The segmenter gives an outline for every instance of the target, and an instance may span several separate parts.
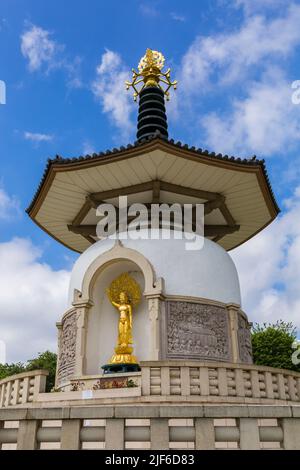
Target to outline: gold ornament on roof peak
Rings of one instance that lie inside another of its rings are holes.
[[[177,85],[177,81],[171,81],[170,76],[170,68],[163,72],[162,70],[164,66],[165,59],[162,53],[148,48],[145,55],[141,59],[138,65],[138,72],[132,69],[133,76],[132,77],[132,82],[126,81],[126,87],[127,91],[131,86],[134,91],[134,98],[135,102],[143,89],[147,87],[157,87],[161,89],[166,96],[167,100],[169,100],[169,89],[173,86],[176,91]],[[162,83],[167,86],[161,86]]]

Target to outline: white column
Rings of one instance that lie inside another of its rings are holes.
[[[161,307],[160,302],[161,304],[160,296],[154,296],[152,297],[148,297],[148,307],[150,323],[150,342],[151,348],[149,360],[160,360],[160,321]]]

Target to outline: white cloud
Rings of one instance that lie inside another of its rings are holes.
[[[7,28],[8,24],[8,22],[6,18],[0,18],[0,32]]]
[[[45,142],[53,140],[53,136],[48,134],[38,133],[34,133],[26,131],[24,133],[24,137],[27,141],[28,140],[32,141],[36,143]]]
[[[28,61],[28,66],[30,71],[35,71],[39,69],[44,65],[48,67],[52,67],[55,60],[55,56],[57,52],[60,47],[54,40],[50,39],[50,32],[38,26],[32,25],[29,29],[22,34],[21,39],[21,51],[23,55]]]
[[[5,243],[0,243],[0,265],[6,267],[0,271],[0,296],[1,300],[0,317],[0,340],[5,341],[7,352],[7,361],[27,360],[48,349],[56,352],[56,331],[55,322],[60,319],[66,308],[66,300],[70,273],[65,270],[55,270],[47,264],[40,261],[42,253],[29,239],[15,238]]]
[[[175,12],[171,12],[170,15],[173,20],[181,22],[185,22],[186,21],[186,17],[183,15],[179,14]]]
[[[300,291],[299,287],[300,271],[300,187],[298,187],[292,197],[285,202],[286,212],[282,215],[261,233],[230,253],[235,262],[238,270],[241,286],[243,306],[251,321],[264,322],[275,322],[278,318],[293,322],[300,331]]]
[[[206,37],[198,36],[189,48],[183,58],[181,67],[182,73],[180,80],[182,89],[189,93],[199,92],[203,87],[208,86],[212,83],[223,84],[238,82],[242,85],[242,81],[251,71],[256,71],[258,66],[268,65],[272,59],[281,59],[286,57],[294,51],[295,46],[300,45],[300,5],[291,5],[284,16],[270,20],[258,15],[247,18],[240,28],[228,34],[220,34]]]
[[[82,61],[81,57],[80,56],[76,56],[73,60],[67,60],[66,58],[62,59],[60,63],[62,68],[64,68],[66,72],[67,76],[67,81],[66,81],[68,89],[78,89],[84,87],[84,84],[81,78],[81,74],[80,69]]]
[[[247,96],[243,99],[235,99],[232,103],[232,110],[222,114],[214,112],[202,117],[201,122],[206,133],[205,140],[211,148],[216,148],[219,152],[242,154],[256,153],[266,155],[271,155],[275,152],[289,150],[299,142],[300,134],[300,113],[299,106],[294,105],[291,100],[292,92],[291,85],[278,70],[272,70],[267,73],[261,82],[252,82],[246,91]]]
[[[19,202],[16,197],[12,196],[12,197],[7,194],[4,189],[0,187],[0,221],[6,221],[10,219],[19,214],[20,214],[20,206]]]
[[[83,155],[91,155],[96,152],[95,149],[95,147],[89,141],[85,141],[84,140],[82,149]]]
[[[133,109],[133,101],[131,93],[126,93],[125,86],[125,81],[130,78],[129,69],[123,63],[119,54],[110,50],[106,50],[106,52],[102,55],[100,64],[98,66],[96,72],[96,78],[92,84],[92,90],[95,96],[101,103],[103,110],[103,112],[108,114],[112,122],[120,131],[123,139],[128,139],[134,127],[131,121],[131,113]]]
[[[64,45],[57,42],[55,39],[51,38],[52,33],[49,31],[35,25],[29,25],[27,30],[21,35],[21,51],[25,59],[27,59],[30,72],[34,72],[46,69],[45,70],[47,73],[54,69],[61,69],[65,71],[66,75],[66,84],[69,89],[75,89],[83,87],[83,84],[80,75],[81,58],[77,56],[71,59],[64,53],[65,49]]]
[[[276,152],[286,152],[295,148],[300,136],[300,118],[299,107],[291,103],[292,94],[291,85],[292,79],[287,79],[283,61],[290,58],[300,44],[300,5],[290,4],[283,13],[279,13],[276,18],[262,15],[248,16],[238,28],[228,33],[220,33],[213,36],[197,36],[183,57],[178,78],[179,83],[178,94],[170,109],[172,116],[176,119],[184,113],[186,119],[194,123],[195,136],[201,136],[201,143],[205,142],[211,149],[224,153],[247,155],[252,154],[272,155]],[[204,96],[204,92],[209,97],[222,95],[221,107],[215,112],[203,112],[195,100],[196,94]]]
[[[153,2],[149,3],[141,3],[139,6],[139,8],[141,12],[144,16],[152,17],[153,18],[158,16],[159,14],[159,10],[155,4]]]
[[[271,9],[277,9],[282,6],[286,6],[287,2],[287,0],[235,0],[232,4],[232,0],[230,0],[229,4],[239,8],[240,7],[244,8],[245,13],[248,15],[253,14],[253,12],[262,11],[262,10]]]

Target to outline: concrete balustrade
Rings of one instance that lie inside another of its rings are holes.
[[[1,380],[0,381],[0,408],[24,404],[35,401],[39,393],[45,392],[46,382],[46,378],[49,373],[47,370],[35,370],[14,375]]]
[[[142,362],[142,395],[159,396],[176,396],[186,401],[188,396],[199,401],[227,401],[239,403],[244,402],[259,402],[267,401],[271,404],[274,400],[300,402],[300,373],[268,367],[251,365],[226,363],[183,361],[162,361],[158,362]]]
[[[44,393],[47,371],[34,371],[10,377],[0,382],[1,403],[0,414],[0,448],[13,447],[19,449],[40,449],[51,445],[63,449],[79,449],[94,446],[115,450],[134,447],[157,450],[175,448],[213,449],[226,446],[244,449],[258,449],[267,447],[300,450],[300,374],[290,371],[252,365],[219,363],[203,363],[191,361],[142,362],[142,370],[134,387],[108,390],[93,390],[87,395],[85,391]]]
[[[92,384],[101,376],[84,376],[75,378],[80,382],[82,389],[75,391],[68,390],[68,384],[65,391],[44,394],[47,371],[36,371],[19,374],[0,381],[0,409],[15,406],[23,406],[29,403],[49,404],[55,402],[69,403],[85,399],[85,390],[90,390],[90,399],[97,400],[97,403],[109,404],[137,402],[137,403],[169,401],[173,402],[226,403],[300,403],[300,373],[291,371],[252,365],[226,363],[186,361],[156,361],[141,363],[142,372],[129,375],[134,381],[136,386],[107,389],[92,388]],[[117,374],[119,379],[123,374]]]
[[[188,447],[198,449],[214,449],[221,443],[234,443],[237,448],[246,449],[259,449],[264,447],[264,443],[276,444],[277,448],[300,449],[300,405],[273,406],[259,405],[203,405],[199,406],[187,405],[148,405],[146,406],[115,406],[40,408],[11,408],[0,410],[0,448],[8,444],[15,444],[17,449],[39,449],[46,443],[56,443],[60,449],[82,449],[85,443],[102,443],[105,449],[123,449],[137,442],[140,448],[163,449]],[[90,420],[101,420],[101,426],[93,425]],[[9,427],[10,420],[15,425],[17,420],[17,427],[13,428]],[[272,417],[272,425],[268,425],[268,417]]]

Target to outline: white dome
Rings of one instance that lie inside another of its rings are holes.
[[[123,246],[137,251],[143,255],[151,264],[157,278],[162,277],[165,282],[165,294],[170,295],[199,297],[226,303],[235,303],[241,305],[240,290],[238,276],[233,260],[221,246],[205,238],[203,246],[200,250],[190,251],[186,250],[186,239],[156,240],[142,239],[134,240],[122,240]],[[74,266],[72,271],[69,290],[69,306],[72,302],[74,289],[81,291],[83,278],[88,268],[96,258],[112,248],[116,241],[109,239],[98,241],[81,254]]]

